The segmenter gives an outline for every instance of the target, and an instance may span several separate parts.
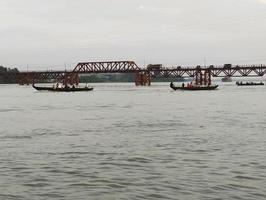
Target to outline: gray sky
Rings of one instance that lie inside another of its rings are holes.
[[[204,64],[204,58],[207,64],[216,64],[231,63],[235,64],[266,63],[266,0],[0,0],[0,64],[9,67],[15,66],[22,70],[28,65],[30,70],[45,69],[64,69],[65,64],[68,69],[73,68],[77,62],[84,61],[129,60],[135,60],[141,67],[145,63],[162,63],[167,66]]]

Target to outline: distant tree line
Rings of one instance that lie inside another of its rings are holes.
[[[135,75],[133,74],[93,74],[89,75],[81,75],[79,78],[81,83],[89,83],[106,82],[134,82],[135,78]]]
[[[0,67],[0,84],[3,84],[16,83],[15,76],[16,73],[19,73],[19,70],[16,68],[8,68],[1,66]]]
[[[0,73],[17,73],[20,71],[16,68],[8,68],[1,66],[0,67]]]
[[[90,83],[107,82],[134,82],[135,80],[135,74],[129,73],[125,74],[121,74],[117,73],[118,74],[98,74],[84,75],[80,75],[79,79],[81,83]],[[162,78],[153,78],[152,81],[155,82],[173,82],[178,81],[183,82],[181,81],[186,81],[186,79],[181,77],[180,78],[172,77],[165,78],[161,77]]]

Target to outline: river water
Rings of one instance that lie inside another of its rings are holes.
[[[266,199],[266,86],[248,87],[238,87],[231,83],[221,84],[218,91],[171,91],[168,83],[155,83],[150,87],[136,87],[131,83],[118,83],[116,84],[93,84],[95,90],[91,92],[69,93],[38,92],[29,86],[7,85],[0,86],[0,193],[0,200],[39,199],[43,200],[50,199],[102,199],[106,200],[131,199]]]

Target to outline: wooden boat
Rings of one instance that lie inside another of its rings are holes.
[[[238,86],[257,86],[264,85],[264,83],[262,82],[247,82],[243,83],[242,81],[240,82],[237,81],[236,84]]]
[[[194,90],[192,91],[197,90],[214,90],[218,88],[218,85],[199,85],[183,86],[185,85],[181,86],[177,87],[178,86],[174,86],[174,85],[171,81],[170,86],[173,90]]]
[[[74,92],[85,91],[89,91],[93,90],[93,87],[87,87],[87,86],[80,88],[82,87],[67,87],[69,86],[61,87],[45,87],[35,86],[34,84],[32,85],[33,87],[34,88],[39,91],[47,91],[62,92]]]

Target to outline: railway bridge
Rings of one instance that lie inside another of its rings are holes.
[[[207,67],[198,66],[192,67],[183,67],[179,66],[168,68],[162,66],[161,64],[149,65],[145,68],[141,68],[133,61],[110,61],[106,62],[82,62],[77,64],[75,68],[71,71],[32,71],[22,72],[10,74],[0,74],[0,78],[2,76],[9,77],[13,75],[17,83],[22,84],[30,84],[34,83],[43,82],[47,80],[51,80],[58,81],[69,84],[79,84],[79,74],[96,74],[105,73],[109,74],[114,73],[135,73],[135,85],[150,85],[153,78],[158,77],[170,78],[177,77],[175,78],[188,77],[193,77],[197,78],[198,74],[206,74],[207,71],[210,77],[239,77],[258,76],[262,76],[266,74],[266,65],[236,65],[226,64],[222,66],[215,66],[211,65]]]

